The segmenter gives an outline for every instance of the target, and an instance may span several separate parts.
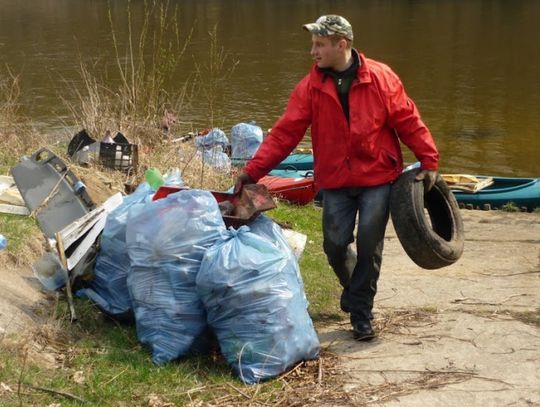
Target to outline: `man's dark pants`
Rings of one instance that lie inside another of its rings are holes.
[[[331,190],[323,190],[323,230],[324,240],[323,247],[329,262],[343,287],[343,293],[341,299],[341,307],[343,311],[351,314],[351,322],[371,320],[374,297],[376,293],[382,258],[385,231],[389,216],[389,199],[391,184],[380,185],[382,186],[358,188],[346,188]],[[356,241],[357,255],[355,261],[350,261],[351,251],[348,247],[354,240],[354,231],[357,218],[358,222]]]

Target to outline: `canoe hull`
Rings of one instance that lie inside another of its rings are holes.
[[[313,177],[300,177],[296,178],[288,177],[282,177],[267,175],[259,180],[258,183],[265,185],[270,193],[274,196],[299,205],[305,205],[312,202],[318,191],[314,183]]]
[[[520,178],[492,177],[494,181],[492,185],[475,193],[469,193],[461,191],[452,191],[458,203],[466,205],[470,204],[476,207],[481,207],[488,204],[493,208],[499,208],[511,202],[520,208],[524,207],[531,211],[540,206],[540,179],[534,178]],[[482,179],[487,177],[479,176],[477,178]]]
[[[309,178],[309,177],[313,178],[314,176],[313,170],[298,170],[280,169],[276,169],[271,171],[268,175],[280,177],[291,178]]]
[[[314,165],[313,154],[291,154],[286,158],[279,164],[274,169],[293,170],[313,170]]]

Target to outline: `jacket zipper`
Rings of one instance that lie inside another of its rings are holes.
[[[348,151],[349,153],[352,151],[352,147],[351,126],[351,106],[349,103],[349,119],[347,124],[348,124]],[[358,79],[354,78],[349,89],[348,96],[350,101],[350,96],[351,92],[355,86],[358,86]],[[350,155],[347,155],[346,160],[346,164],[348,169],[351,170],[352,168]]]

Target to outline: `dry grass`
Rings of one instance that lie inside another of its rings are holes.
[[[38,258],[45,253],[45,241],[42,235],[38,233],[36,228],[32,233],[24,237],[24,244],[15,253],[10,251],[4,251],[0,252],[0,264],[4,267],[12,265],[16,267],[29,266]]]
[[[118,78],[115,85],[108,85],[109,81],[91,64],[84,62],[81,55],[79,69],[82,86],[67,83],[67,98],[60,96],[71,113],[73,121],[77,127],[85,128],[94,138],[98,138],[108,130],[121,132],[133,143],[154,147],[162,144],[163,136],[160,125],[163,114],[167,110],[181,115],[184,108],[189,104],[194,91],[195,81],[187,80],[182,84],[173,81],[173,76],[190,42],[192,29],[182,34],[179,22],[179,9],[167,1],[161,2],[155,0],[145,2],[143,20],[134,27],[130,3],[126,6],[127,33],[125,38],[114,30],[120,23],[114,20],[111,11],[109,17],[111,39],[109,53],[113,55],[116,63],[114,71],[109,74]],[[191,130],[190,123],[177,121],[174,131],[181,133]]]
[[[445,386],[464,382],[474,378],[486,380],[472,371],[451,369],[434,370],[387,370],[367,369],[362,373],[366,375],[376,375],[379,379],[372,383],[354,384],[354,388],[347,388],[350,372],[343,371],[341,364],[341,357],[327,351],[323,350],[318,360],[301,362],[269,384],[265,383],[249,386],[238,384],[234,381],[218,382],[210,381],[203,385],[189,389],[186,393],[191,401],[190,406],[299,406],[322,405],[357,406],[382,403],[423,390],[434,390]],[[34,330],[22,340],[10,341],[0,338],[0,345],[4,350],[17,355],[23,370],[28,368],[25,364],[39,365],[41,369],[60,369],[64,366],[70,366],[72,361],[76,356],[77,350],[74,346],[75,337],[71,338],[65,332],[57,321],[51,321],[50,325],[44,325]],[[425,321],[426,316],[423,312],[406,314],[398,310],[397,314],[389,311],[384,326],[394,331],[406,322]],[[148,394],[145,403],[155,406],[172,406],[170,395],[162,392],[158,394]],[[12,391],[19,386],[27,391],[31,390],[26,382],[25,376],[21,374],[20,383],[10,383]]]
[[[43,142],[43,138],[27,124],[27,120],[20,115],[20,106],[19,102],[20,90],[19,78],[12,73],[8,68],[0,69],[0,170],[7,163],[14,164],[15,160],[19,157],[30,152],[37,147]]]
[[[362,388],[355,389],[356,399],[356,405],[366,405],[383,403],[390,400],[395,400],[401,397],[423,390],[434,390],[445,386],[465,382],[476,376],[473,372],[465,371],[425,371],[416,371],[418,372],[406,371],[402,372],[380,371],[380,375],[385,379],[384,383],[376,385],[362,386]],[[393,373],[400,373],[406,377],[401,380],[388,380],[386,376]]]
[[[537,309],[532,311],[524,311],[520,312],[516,311],[510,311],[510,314],[513,318],[518,320],[526,324],[528,324],[536,327],[540,327],[540,308]]]
[[[383,336],[387,334],[402,335],[410,334],[409,327],[416,327],[420,325],[424,326],[433,323],[433,318],[437,310],[424,308],[425,309],[405,309],[381,308],[377,313],[374,323],[374,328],[378,333],[378,335]]]

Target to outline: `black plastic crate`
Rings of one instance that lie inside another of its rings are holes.
[[[138,164],[138,145],[134,144],[114,143],[107,143],[101,142],[100,145],[99,159],[102,165],[109,168],[125,171],[136,171]]]

